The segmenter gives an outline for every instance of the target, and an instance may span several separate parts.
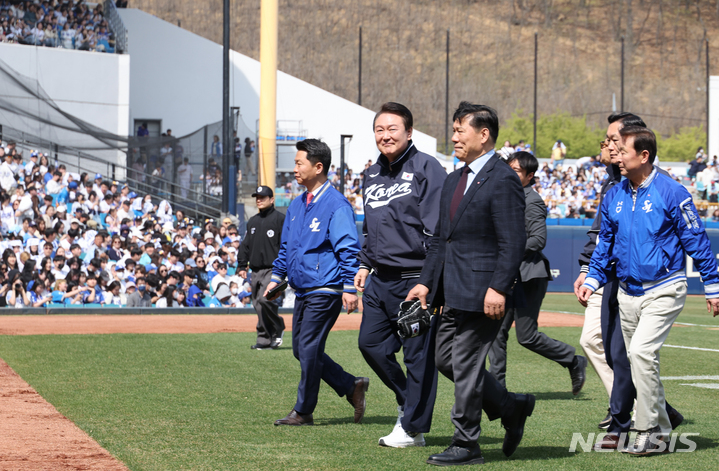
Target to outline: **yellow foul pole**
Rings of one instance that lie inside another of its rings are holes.
[[[259,141],[258,145],[260,173],[260,183],[274,189],[276,173],[276,116],[278,29],[278,0],[261,0],[261,30],[260,51],[261,73],[260,100]]]

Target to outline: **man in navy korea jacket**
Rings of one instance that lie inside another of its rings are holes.
[[[298,183],[308,190],[290,204],[284,221],[280,249],[272,270],[272,280],[265,291],[264,296],[286,278],[297,294],[293,314],[292,344],[294,356],[299,360],[302,372],[295,406],[285,418],[275,421],[275,425],[313,425],[313,412],[316,407],[321,380],[325,381],[340,396],[345,396],[354,409],[354,423],[361,422],[366,407],[365,396],[370,378],[353,376],[346,372],[324,352],[326,340],[344,304],[349,314],[357,308],[358,298],[353,284],[359,263],[357,256],[359,245],[353,210],[348,200],[331,186],[327,176],[331,160],[331,151],[325,143],[315,139],[307,139],[297,143],[294,174]]]
[[[365,359],[385,385],[394,392],[398,406],[398,418],[392,433],[379,439],[379,445],[400,448],[425,445],[424,433],[429,432],[437,388],[437,372],[434,359],[434,339],[436,331],[436,320],[427,332],[412,338],[403,339],[398,335],[396,321],[401,303],[419,278],[427,252],[427,246],[439,219],[441,189],[448,174],[435,158],[418,150],[412,141],[413,115],[403,104],[390,102],[383,104],[373,123],[375,139],[380,154],[376,164],[365,171],[364,196],[364,242],[360,255],[360,268],[355,278],[355,287],[363,293],[363,316],[359,334],[359,347]],[[402,349],[406,374],[394,355]]]

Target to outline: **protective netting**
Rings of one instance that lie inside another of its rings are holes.
[[[174,206],[193,212],[199,216],[218,217],[221,204],[223,179],[222,164],[225,153],[215,140],[221,141],[222,121],[207,125],[185,136],[123,136],[111,133],[62,110],[43,89],[37,80],[20,74],[0,59],[0,122],[3,140],[17,142],[19,148],[47,153],[52,159],[67,166],[68,170],[79,173],[86,172],[102,173],[105,178],[126,182],[137,191],[170,200]],[[228,157],[237,167],[238,197],[248,193],[257,185],[257,152],[246,152],[248,142],[256,141],[255,134],[243,121],[238,112],[233,115],[232,128],[241,146],[229,150]]]

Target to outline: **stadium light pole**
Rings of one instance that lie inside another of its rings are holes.
[[[449,70],[450,48],[450,31],[451,30],[447,29],[446,36],[446,69],[445,110],[445,120],[444,124],[445,132],[445,153],[449,155],[449,110]]]
[[[231,177],[229,167],[230,158],[233,147],[231,142],[230,103],[230,65],[229,61],[230,39],[230,0],[223,0],[223,94],[222,117],[222,140],[223,150],[222,157],[223,185],[222,212],[226,213],[230,212],[234,213],[230,200],[230,181]]]
[[[706,64],[706,122],[705,129],[707,138],[706,141],[706,152],[709,153],[709,123],[710,125],[709,117],[710,97],[709,93],[710,79],[710,66],[709,45],[709,41],[707,37],[705,44]]]
[[[624,70],[625,54],[624,35],[621,38],[621,88],[620,93],[620,112],[624,112],[625,108],[624,107]]]
[[[362,45],[363,47],[362,40],[362,25],[359,28],[359,39],[358,62],[358,105],[362,106]]]
[[[261,74],[260,95],[259,140],[259,160],[260,168],[258,172],[261,178],[260,183],[274,189],[276,180],[276,154],[277,150],[276,137],[277,130],[276,111],[277,85],[278,22],[278,0],[261,0],[261,28],[260,51]]]
[[[538,34],[539,33],[535,32],[534,37],[534,99],[533,122],[533,151],[535,156],[538,156],[537,143],[537,103],[538,99],[537,94],[538,70]]]
[[[341,135],[341,139],[340,162],[340,193],[344,196],[345,184],[345,174],[344,176],[345,170],[345,139],[352,139],[353,135]]]

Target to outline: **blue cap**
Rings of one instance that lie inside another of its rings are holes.
[[[131,192],[128,194],[128,198],[131,199],[133,199],[137,197],[137,194],[135,192]]]
[[[97,179],[101,179],[103,178],[101,174],[99,173],[96,174],[94,179],[97,180]]]
[[[69,189],[76,189],[78,186],[77,182],[75,181],[73,181],[68,184]]]
[[[153,264],[149,264],[145,266],[147,272],[148,271],[157,270],[157,266]]]

